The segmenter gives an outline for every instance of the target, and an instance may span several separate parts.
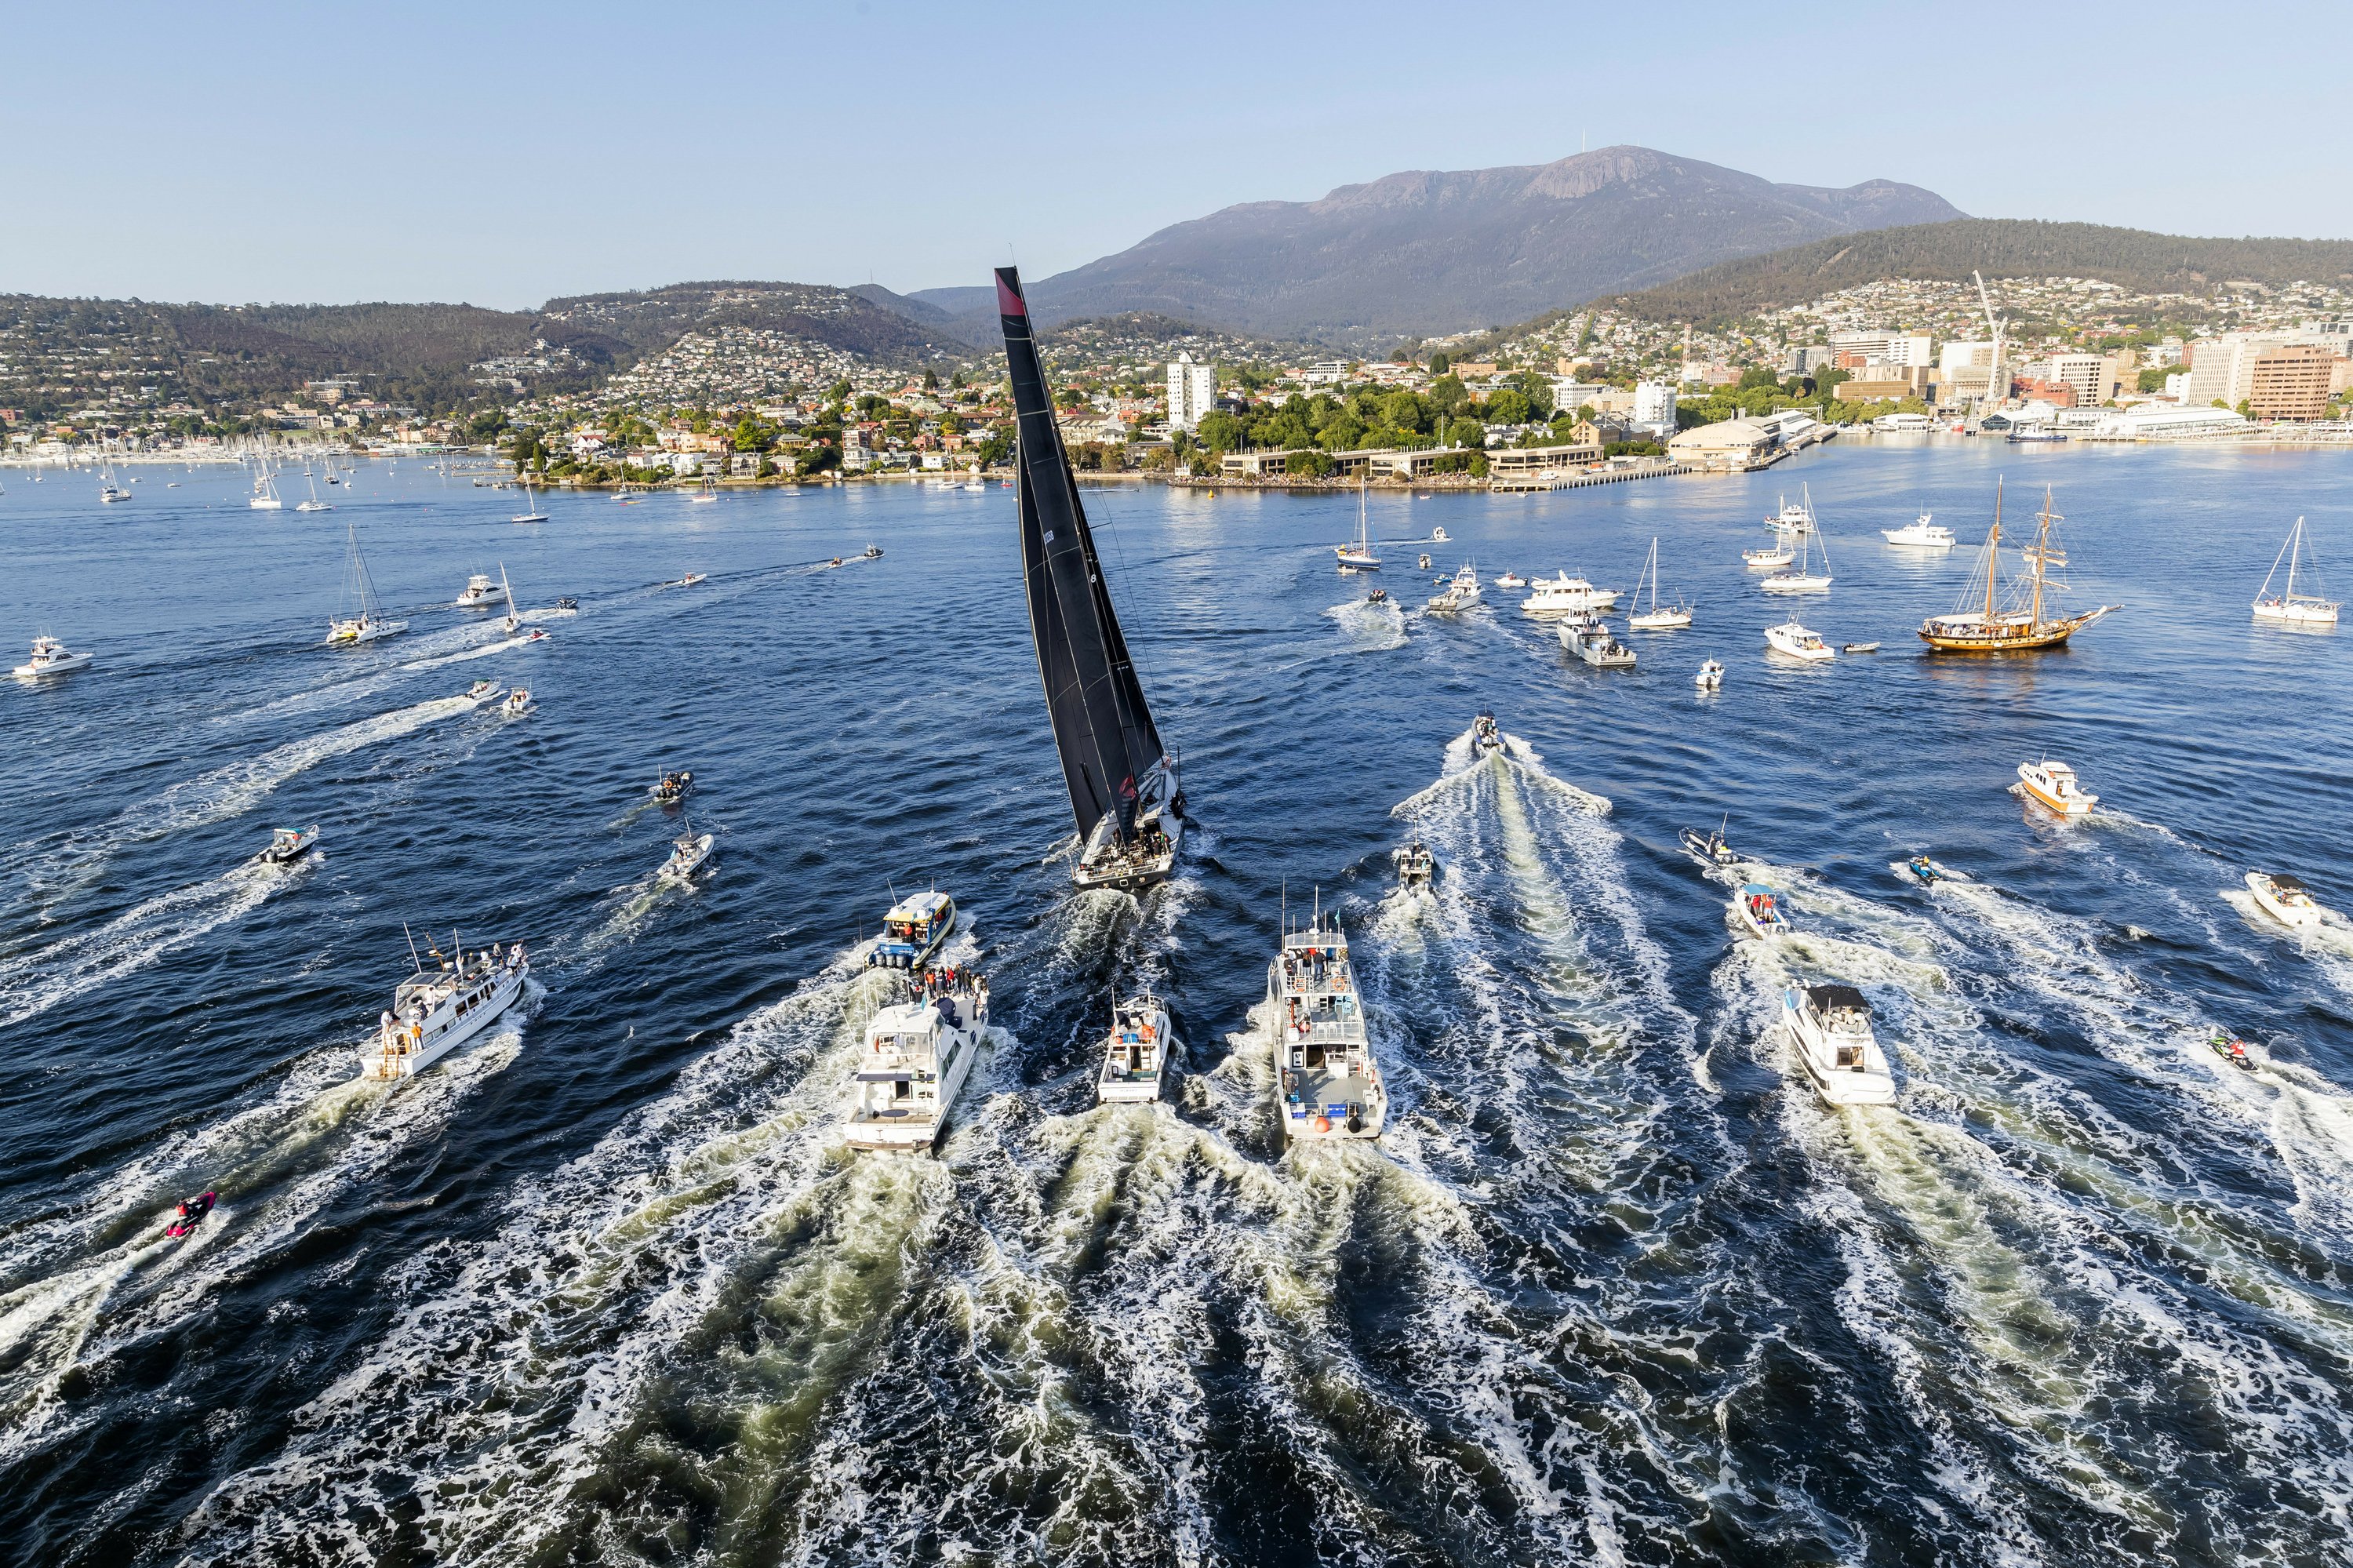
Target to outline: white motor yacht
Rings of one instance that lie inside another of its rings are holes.
[[[1721,689],[1725,668],[1720,662],[1711,658],[1704,662],[1694,677],[1695,685],[1700,691],[1712,692]]]
[[[1567,617],[1557,623],[1556,634],[1563,647],[1588,664],[1598,668],[1632,668],[1638,661],[1634,651],[1616,640],[1598,616],[1588,614]]]
[[[497,683],[487,679],[478,681],[462,695],[462,699],[479,706],[496,699],[501,694],[501,689]]]
[[[2037,762],[2020,764],[2017,770],[2021,789],[2036,801],[2063,817],[2074,817],[2088,814],[2098,801],[2099,797],[2084,789],[2071,766],[2045,758]]]
[[[1449,579],[1442,579],[1446,584],[1442,591],[1427,601],[1427,608],[1430,612],[1445,614],[1457,613],[1479,602],[1482,596],[1475,570],[1467,563]]]
[[[14,667],[14,675],[29,679],[66,673],[86,667],[94,661],[94,653],[72,652],[58,638],[45,632],[37,636],[31,647],[27,662]]]
[[[270,844],[260,853],[259,858],[263,862],[275,864],[288,863],[301,857],[314,846],[322,832],[318,826],[313,825],[306,829],[274,829]]]
[[[715,840],[710,832],[696,835],[689,823],[680,836],[672,842],[671,853],[657,873],[658,879],[680,882],[686,882],[710,859]]]
[[[2315,901],[2303,883],[2296,876],[2250,871],[2243,879],[2255,902],[2273,917],[2292,927],[2321,925],[2327,912]]]
[[[1836,657],[1835,651],[1827,645],[1817,633],[1793,620],[1767,629],[1765,634],[1768,648],[1789,657],[1810,662],[1826,661]]]
[[[1765,526],[1785,535],[1795,535],[1811,531],[1815,525],[1815,518],[1810,507],[1810,486],[1801,487],[1801,500],[1796,503],[1788,503],[1785,495],[1781,497],[1778,512],[1764,520]]]
[[[1287,1142],[1312,1139],[1369,1139],[1379,1136],[1386,1119],[1387,1092],[1380,1070],[1371,1052],[1363,1006],[1346,941],[1335,919],[1322,917],[1320,910],[1308,926],[1283,933],[1282,950],[1268,969],[1268,1002],[1275,1013],[1274,1107]]]
[[[1552,579],[1540,578],[1531,582],[1529,594],[1521,606],[1523,613],[1537,618],[1604,610],[1613,608],[1620,596],[1616,590],[1599,588],[1582,577],[1571,577],[1564,571]]]
[[[363,1077],[394,1081],[415,1076],[458,1045],[480,1033],[522,997],[529,974],[528,959],[521,944],[467,952],[453,936],[454,959],[433,950],[439,968],[427,971],[411,951],[416,971],[397,987],[393,1008],[381,1015],[378,1033],[358,1055]]]
[[[1526,587],[1526,580],[1514,572],[1507,570],[1494,578],[1494,586],[1505,589],[1515,589]]]
[[[1757,938],[1769,941],[1786,936],[1792,927],[1779,906],[1778,893],[1768,885],[1761,883],[1746,883],[1739,887],[1730,902],[1729,910],[1736,924]]]
[[[1166,1007],[1156,997],[1145,992],[1118,1003],[1106,1040],[1104,1060],[1098,1080],[1097,1103],[1156,1101],[1160,1097],[1167,1065],[1177,1044]]]
[[[488,609],[499,603],[501,596],[497,581],[488,574],[477,573],[470,575],[464,589],[453,603],[457,609]]]
[[[1820,984],[1803,988],[1788,987],[1783,992],[1782,1021],[1794,1053],[1824,1101],[1834,1107],[1887,1104],[1894,1098],[1895,1087],[1887,1060],[1872,1030],[1869,1003],[1854,987],[1842,984]]]
[[[1882,530],[1883,536],[1889,545],[1907,548],[1943,550],[1954,547],[1957,538],[1950,529],[1933,524],[1931,512],[1924,511],[1915,523],[1897,528]]]
[[[987,980],[976,975],[912,970],[903,980],[908,999],[881,1008],[868,1022],[845,1127],[846,1141],[852,1149],[897,1153],[929,1153],[944,1134],[949,1112],[981,1050],[987,1025],[989,998]]]
[[[910,895],[892,906],[884,916],[882,932],[865,959],[870,966],[911,970],[922,969],[938,950],[954,928],[958,916],[951,896],[934,889]]]

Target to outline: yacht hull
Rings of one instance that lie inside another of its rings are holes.
[[[1891,1074],[1881,1068],[1836,1065],[1837,1044],[1820,1026],[1810,1012],[1795,999],[1801,993],[1784,992],[1781,1019],[1793,1054],[1820,1097],[1834,1108],[1890,1104],[1895,1098],[1895,1086]],[[1870,1054],[1877,1054],[1875,1042]]]
[[[2294,927],[2314,927],[2322,923],[2323,912],[2317,905],[2310,902],[2292,903],[2282,900],[2271,878],[2260,872],[2252,872],[2245,874],[2244,882],[2255,902],[2267,914],[2283,924]]]
[[[421,1036],[397,1029],[380,1032],[375,1046],[359,1054],[363,1078],[396,1082],[420,1075],[451,1051],[481,1034],[521,999],[529,973],[528,965],[503,971],[484,1000],[439,1032]]]

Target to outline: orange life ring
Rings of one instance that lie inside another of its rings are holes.
[[[1319,1115],[1314,1121],[1314,1128],[1319,1133],[1329,1133],[1332,1129],[1332,1123],[1329,1117]]]
[[[1144,1042],[1150,1043],[1155,1039],[1155,1032],[1151,1025],[1145,1024],[1141,1031],[1141,1036]]]

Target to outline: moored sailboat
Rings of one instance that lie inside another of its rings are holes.
[[[354,644],[371,641],[406,630],[408,622],[383,619],[356,536],[355,525],[347,524],[348,549],[343,608],[351,613],[331,620],[327,642],[334,644]]]
[[[2031,565],[2031,573],[2014,583],[2007,602],[1999,603],[2001,494],[1998,482],[1996,516],[1967,590],[1954,612],[1925,620],[1918,634],[1936,651],[1971,652],[2027,651],[2060,645],[2076,631],[2121,607],[2103,605],[2068,618],[2048,615],[2049,600],[2066,586],[2051,576],[2052,568],[2063,568],[2068,562],[2055,537],[2055,524],[2063,519],[2052,510],[2049,489],[2039,518],[2036,541],[2021,551]]]
[[[1629,617],[1629,626],[1634,630],[1651,630],[1683,629],[1693,624],[1694,607],[1679,602],[1662,607],[1658,602],[1659,579],[1658,567],[1659,539],[1654,535],[1644,568],[1634,591],[1634,604],[1641,606],[1645,580],[1650,589],[1650,609],[1638,609]]]
[[[1359,524],[1356,540],[1352,544],[1335,546],[1338,566],[1344,570],[1377,570],[1383,563],[1372,553],[1368,535],[1368,521],[1366,508],[1364,475],[1360,472],[1359,499]]]
[[[1161,741],[1119,625],[1056,422],[1017,269],[997,269],[996,281],[1017,415],[1018,508],[1026,590],[1036,652],[1054,737],[1082,847],[1072,876],[1078,886],[1139,890],[1168,877],[1187,823],[1176,761]]]
[[[2314,593],[2298,592],[2298,576],[2307,551],[2305,519],[2300,515],[2252,605],[2253,619],[2284,624],[2333,627],[2338,620],[2339,604]],[[2287,567],[2287,579],[2284,591],[2275,595],[2270,590],[2284,561]],[[2316,560],[2309,572],[2317,580]]]

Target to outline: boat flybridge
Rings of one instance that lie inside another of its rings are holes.
[[[1789,657],[1808,662],[1820,662],[1835,658],[1835,651],[1829,647],[1817,633],[1794,620],[1767,629],[1765,634],[1769,649]]]
[[[2084,789],[2073,770],[2068,764],[2047,759],[2018,765],[2019,788],[2038,803],[2066,819],[2088,814],[2097,803],[2100,797]]]
[[[355,525],[347,524],[348,546],[343,606],[346,615],[331,620],[328,644],[355,644],[368,642],[406,630],[408,622],[383,619],[356,536]]]
[[[470,576],[466,586],[453,604],[456,609],[487,609],[496,604],[501,597],[498,582],[488,574],[475,573]]]
[[[87,667],[94,661],[94,653],[72,652],[56,636],[44,632],[37,635],[32,643],[27,662],[13,668],[15,676],[29,679],[67,673]]]
[[[940,948],[954,929],[958,916],[952,897],[933,888],[897,902],[884,916],[881,935],[866,957],[867,966],[908,970],[921,969]]]
[[[1802,485],[1800,502],[1791,504],[1783,494],[1777,514],[1765,519],[1763,525],[1785,535],[1801,535],[1811,531],[1816,525],[1815,517],[1810,505],[1810,485]]]
[[[1385,1083],[1370,1046],[1362,1001],[1345,938],[1335,918],[1324,916],[1318,911],[1305,927],[1283,931],[1281,952],[1269,967],[1268,1001],[1276,1017],[1274,1105],[1287,1141],[1377,1139],[1384,1126],[1388,1106]]]
[[[1177,1044],[1166,1006],[1155,996],[1146,991],[1117,1004],[1105,1044],[1104,1060],[1097,1083],[1097,1103],[1149,1103],[1159,1099],[1168,1063]]]
[[[2313,593],[2297,591],[2299,569],[2306,570],[2316,585],[2318,575],[2316,560],[2306,569],[2304,559],[2309,553],[2305,519],[2300,515],[2252,605],[2255,620],[2301,626],[2334,626],[2338,620],[2339,603]],[[2274,595],[2271,586],[2284,562],[2287,567],[2287,578],[2284,592]]]
[[[1466,561],[1446,582],[1442,591],[1427,601],[1427,609],[1433,613],[1455,613],[1477,604],[1482,599],[1482,592],[1474,565]]]
[[[1372,553],[1368,534],[1368,519],[1366,506],[1364,476],[1360,471],[1359,498],[1359,524],[1356,540],[1350,544],[1335,546],[1338,566],[1343,571],[1380,569],[1382,561]]]
[[[1782,1001],[1782,1020],[1793,1051],[1822,1099],[1833,1107],[1880,1105],[1893,1101],[1896,1088],[1884,1054],[1873,1033],[1869,1003],[1854,987],[1841,983],[1785,988]]]
[[[431,948],[438,968],[427,969],[410,944],[415,972],[397,986],[393,1008],[381,1015],[377,1033],[358,1055],[363,1077],[393,1082],[417,1075],[451,1050],[482,1032],[522,997],[529,976],[529,962],[521,943],[467,952],[453,931],[453,959]]]
[[[1891,546],[1907,548],[1944,550],[1953,548],[1957,539],[1949,528],[1933,524],[1933,512],[1924,511],[1915,523],[1896,528],[1881,530],[1883,539]]]
[[[1600,611],[1613,609],[1620,596],[1617,591],[1599,588],[1581,577],[1570,577],[1565,570],[1549,579],[1539,577],[1529,584],[1529,593],[1520,608],[1525,615],[1541,618]]]
[[[2316,902],[2300,879],[2287,874],[2246,873],[2244,882],[2258,906],[2278,921],[2291,927],[2317,926],[2325,920],[2327,911]]]
[[[880,1008],[868,1022],[845,1124],[846,1142],[852,1149],[894,1153],[925,1153],[934,1149],[945,1130],[946,1119],[981,1048],[987,1026],[989,995],[987,979],[960,969],[910,970],[892,982],[903,987],[903,999]]]
[[[1588,664],[1599,668],[1633,668],[1638,659],[1635,651],[1616,640],[1599,615],[1584,614],[1567,617],[1557,622],[1556,636],[1564,647]]]
[[[1139,891],[1169,877],[1188,821],[1176,758],[1160,736],[1123,634],[1061,440],[1017,270],[1002,267],[994,276],[1017,417],[1018,507],[1025,585],[1035,648],[1052,730],[1081,846],[1072,879],[1080,888]]]

